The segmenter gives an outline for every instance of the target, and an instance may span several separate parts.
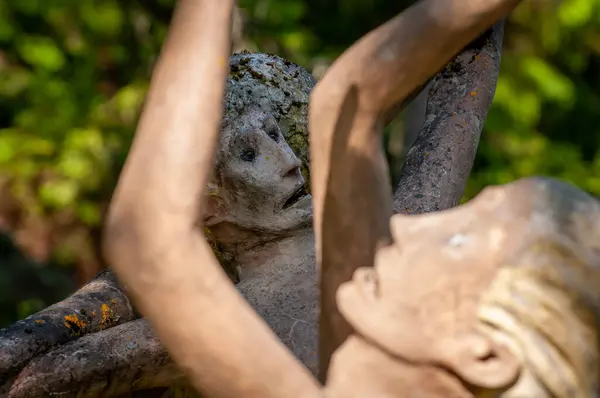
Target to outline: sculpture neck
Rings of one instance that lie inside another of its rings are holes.
[[[338,349],[332,359],[327,376],[327,382],[324,395],[329,398],[358,398],[370,396],[382,398],[393,398],[398,396],[398,392],[402,391],[406,397],[426,397],[430,398],[453,397],[462,398],[474,396],[456,376],[440,368],[423,364],[419,365],[409,363],[397,358],[393,357],[359,336],[351,335]]]
[[[233,258],[234,264],[242,269],[242,273],[267,266],[285,263],[295,263],[294,259],[304,258],[308,255],[314,256],[314,237],[312,225],[307,226],[281,234],[276,234],[246,229],[230,223],[223,223],[211,228],[212,237],[217,240],[221,250]]]
[[[285,235],[272,237],[258,242],[253,246],[244,248],[236,253],[235,262],[242,269],[242,274],[253,271],[258,268],[265,268],[278,267],[284,264],[295,265],[300,265],[304,263],[307,256],[314,257],[314,236],[312,226],[293,231]]]

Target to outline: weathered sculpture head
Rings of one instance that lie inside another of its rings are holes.
[[[264,53],[241,52],[233,55],[229,58],[229,65],[230,71],[227,81],[227,87],[225,92],[223,120],[225,125],[236,119],[245,112],[250,105],[271,114],[277,122],[285,139],[302,163],[301,168],[309,190],[309,175],[308,171],[309,161],[308,136],[308,106],[310,94],[316,83],[311,74],[305,69],[278,56]]]
[[[279,235],[311,226],[312,210],[309,192],[308,149],[308,104],[310,93],[316,82],[307,70],[282,58],[271,54],[242,52],[231,56],[229,60],[230,73],[227,82],[221,131],[213,175],[207,191],[207,203],[203,221],[208,239],[223,267],[235,282],[239,280],[235,267],[230,265],[232,255],[224,245],[231,244],[238,245],[244,241],[259,239],[257,235]]]
[[[305,187],[305,181],[301,172],[301,162],[286,141],[276,119],[271,112],[254,105],[248,105],[237,116],[224,120],[216,161],[214,176],[209,188],[208,203],[204,224],[209,228],[221,223],[230,223],[242,228],[270,233],[279,233],[310,226],[312,218],[311,199]]]
[[[238,239],[232,236],[231,227],[268,234],[280,234],[310,226],[312,217],[311,201],[308,192],[308,99],[315,82],[310,73],[301,67],[274,55],[259,53],[241,52],[230,57],[230,74],[227,81],[222,127],[213,176],[209,184],[206,213],[203,221],[210,233],[219,235],[217,230],[227,226],[227,238],[220,234],[222,239]],[[217,249],[220,236],[213,236],[213,242]]]

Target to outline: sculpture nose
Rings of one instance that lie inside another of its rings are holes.
[[[294,166],[285,171],[282,177],[285,179],[286,178],[295,178],[301,176],[300,169],[300,167],[298,166]]]
[[[296,178],[301,176],[300,168],[301,164],[300,160],[292,153],[286,153],[285,160],[285,165],[282,170],[282,178]]]

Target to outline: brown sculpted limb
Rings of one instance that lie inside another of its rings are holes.
[[[321,273],[320,288],[321,292],[320,337],[319,351],[321,379],[324,379],[330,354],[348,337],[351,329],[337,310],[334,297],[338,286],[349,279],[356,268],[372,264],[375,250],[389,242],[388,218],[393,213],[387,166],[381,145],[381,131],[389,110],[419,89],[428,78],[441,69],[446,63],[479,34],[509,12],[520,1],[445,1],[425,0],[419,2],[398,16],[365,36],[339,57],[316,87],[311,96],[310,113],[312,186],[317,263]]]
[[[218,138],[227,68],[232,1],[207,1],[181,0],[177,6],[169,34],[152,79],[151,87],[134,142],[115,193],[109,214],[106,233],[106,255],[118,275],[130,288],[134,299],[144,316],[148,318],[174,359],[190,377],[195,387],[208,395],[224,397],[314,396],[318,390],[317,384],[229,282],[213,255],[208,244],[193,225],[204,209],[199,210],[198,199],[203,197],[213,164]],[[231,374],[236,375],[236,381],[232,383]]]

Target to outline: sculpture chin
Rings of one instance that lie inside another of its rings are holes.
[[[280,217],[285,221],[280,224],[281,228],[288,231],[310,227],[312,224],[313,211],[312,198],[311,194],[306,194],[290,206],[283,210]]]

